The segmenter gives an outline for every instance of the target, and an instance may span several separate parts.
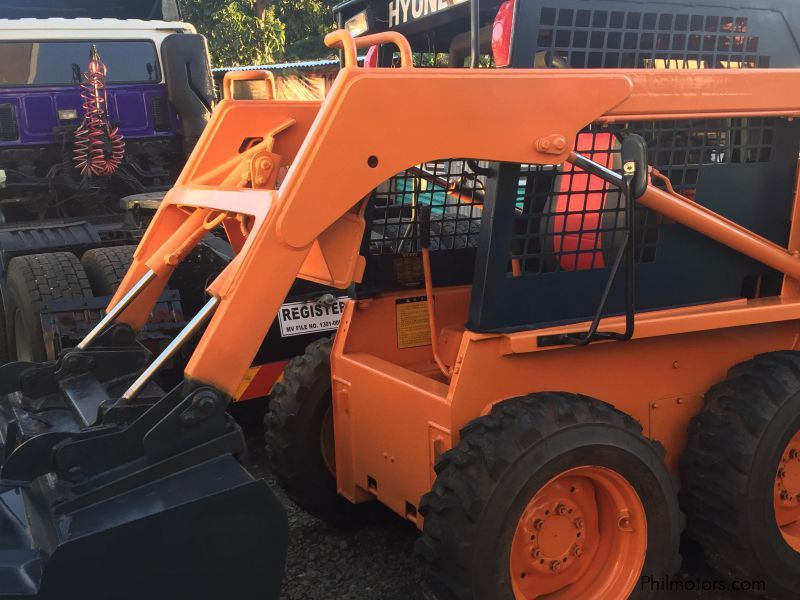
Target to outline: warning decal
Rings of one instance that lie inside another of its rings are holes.
[[[431,339],[427,309],[427,297],[413,297],[396,300],[396,323],[398,348],[402,349],[430,345]]]
[[[336,299],[332,304],[328,304],[312,301],[289,303],[283,304],[278,315],[279,324],[282,337],[287,337],[337,329],[348,297],[344,296]]]

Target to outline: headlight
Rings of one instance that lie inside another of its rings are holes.
[[[366,10],[357,14],[346,21],[344,26],[347,31],[354,37],[360,36],[369,31],[369,22],[367,12]]]

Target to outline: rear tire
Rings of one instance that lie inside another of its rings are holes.
[[[128,245],[93,249],[84,253],[81,262],[95,296],[110,296],[114,294],[132,264],[133,256],[136,246]]]
[[[6,286],[3,286],[2,300],[0,300],[0,365],[4,365],[11,361],[11,356],[9,348],[9,342],[6,325],[6,315],[4,303],[7,298]]]
[[[67,252],[23,256],[12,259],[9,264],[7,279],[7,303],[6,324],[9,342],[9,352],[13,360],[40,362],[48,360],[40,316],[40,312],[45,305],[54,301],[66,299],[91,298],[92,292],[86,274],[76,256]]]
[[[351,526],[362,518],[367,505],[352,503],[338,494],[335,475],[335,453],[333,448],[332,395],[330,356],[333,340],[328,337],[310,343],[304,354],[291,360],[270,392],[269,409],[265,417],[267,454],[273,472],[289,497],[305,511],[327,523],[336,526]]]
[[[643,437],[638,423],[609,405],[583,396],[564,393],[538,393],[496,404],[488,416],[478,418],[463,429],[460,443],[437,460],[434,489],[423,497],[419,510],[425,518],[423,534],[416,547],[428,564],[430,585],[441,598],[463,600],[525,600],[549,594],[565,599],[576,600],[591,596],[610,600],[648,597],[652,593],[648,586],[639,586],[641,575],[657,578],[677,572],[680,562],[678,549],[682,523],[675,486],[663,462],[663,448]]]
[[[707,562],[721,574],[731,578],[765,582],[767,596],[778,598],[800,598],[800,433],[800,353],[787,351],[764,354],[731,369],[726,380],[710,389],[706,395],[704,410],[691,422],[687,447],[681,459],[682,488],[681,501],[687,516],[687,534],[703,548]],[[781,528],[777,522],[779,513],[786,524]]]

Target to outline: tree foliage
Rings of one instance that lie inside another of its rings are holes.
[[[180,0],[185,20],[195,25],[199,32],[208,37],[214,66],[233,66],[265,64],[282,60],[291,60],[321,58],[330,54],[322,42],[324,35],[333,28],[332,0]]]
[[[330,50],[324,46],[323,39],[326,34],[334,28],[332,7],[337,1],[323,0],[276,0],[275,5],[277,15],[286,28],[286,58],[292,60],[321,58],[332,54]]]

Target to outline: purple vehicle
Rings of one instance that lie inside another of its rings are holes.
[[[116,4],[91,0],[0,0],[0,296],[0,361],[54,359],[62,348],[70,345],[97,316],[127,268],[133,250],[161,197],[172,185],[207,122],[215,98],[206,42],[191,25],[181,22],[176,0],[133,0]],[[160,332],[182,322],[181,291],[187,305],[194,291],[179,289],[163,301],[154,317],[154,328]],[[217,261],[226,259],[224,249],[207,250],[211,257],[200,257],[208,269]]]

